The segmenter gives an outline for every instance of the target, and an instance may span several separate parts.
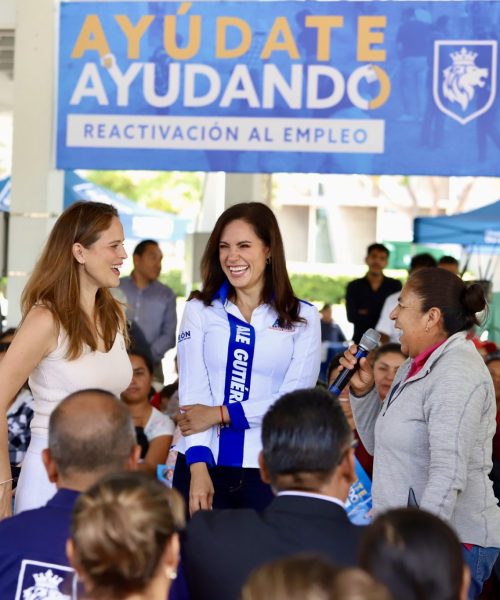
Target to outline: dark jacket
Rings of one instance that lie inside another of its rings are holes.
[[[183,565],[192,599],[201,600],[231,600],[239,598],[240,591],[248,576],[253,570],[267,561],[288,555],[307,552],[324,555],[338,565],[356,565],[358,542],[362,528],[352,525],[342,507],[329,501],[305,496],[285,496],[275,498],[262,513],[245,509],[218,511],[198,511],[188,525],[183,541]]]

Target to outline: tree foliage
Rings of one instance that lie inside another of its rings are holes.
[[[95,184],[108,189],[140,204],[147,207],[174,213],[180,212],[185,203],[200,202],[202,194],[204,174],[197,172],[159,171],[154,172],[144,171],[88,171],[85,177]]]
[[[176,296],[181,297],[185,296],[186,291],[185,286],[182,282],[182,274],[181,270],[176,270],[174,269],[167,272],[161,274],[159,280],[164,284],[171,288],[174,292]]]
[[[338,304],[345,301],[345,292],[347,284],[353,279],[349,276],[328,277],[321,275],[297,274],[291,274],[290,278],[293,289],[296,296],[301,299],[312,302]]]

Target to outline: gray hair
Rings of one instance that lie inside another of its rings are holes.
[[[87,389],[73,393],[65,398],[51,414],[49,424],[48,445],[53,459],[59,471],[63,476],[69,472],[98,473],[110,472],[123,469],[136,442],[135,429],[127,407],[110,392],[100,389]]]

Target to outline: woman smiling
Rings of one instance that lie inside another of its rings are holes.
[[[500,551],[500,510],[497,506],[488,474],[491,470],[491,447],[495,426],[495,394],[489,373],[473,344],[466,339],[466,331],[478,322],[476,314],[486,308],[483,289],[477,284],[466,286],[459,277],[445,270],[425,268],[411,275],[391,316],[400,332],[401,350],[410,357],[400,368],[382,405],[373,382],[373,370],[365,358],[360,361],[360,368],[350,381],[351,401],[357,429],[365,446],[375,456],[372,491],[374,510],[379,513],[390,508],[416,504],[450,522],[464,545],[464,556],[471,569],[472,579],[470,598],[476,598]],[[356,362],[350,348],[342,360],[344,367],[352,368]]]
[[[258,466],[261,418],[275,400],[285,393],[296,389],[314,386],[319,372],[321,348],[319,314],[315,307],[295,297],[287,274],[283,244],[276,217],[267,205],[254,202],[233,205],[220,216],[210,237],[201,264],[203,287],[186,305],[179,336],[179,393],[181,412],[178,422],[182,435],[173,483],[188,500],[191,513],[199,509],[252,507],[263,509],[272,498],[271,488],[261,482]]]
[[[48,480],[41,458],[41,452],[47,445],[47,431],[50,414],[61,400],[71,393],[88,388],[100,388],[117,395],[126,388],[131,378],[131,367],[125,349],[126,321],[122,306],[112,296],[108,289],[118,286],[121,266],[125,257],[123,228],[114,206],[95,202],[77,202],[66,209],[55,222],[45,246],[22,295],[22,322],[0,366],[1,391],[0,399],[3,415],[12,398],[29,377],[29,385],[34,397],[34,415],[31,425],[31,441],[24,460],[16,493],[16,512],[42,506],[55,492],[55,485]],[[11,502],[10,475],[6,443],[0,443],[0,516],[9,515]],[[0,420],[0,435],[7,439],[5,416]]]

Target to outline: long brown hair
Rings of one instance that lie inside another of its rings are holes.
[[[117,210],[111,205],[95,202],[77,202],[66,209],[57,219],[29,280],[23,291],[21,301],[23,320],[34,305],[42,305],[50,310],[60,327],[64,329],[68,337],[68,349],[66,359],[71,360],[81,355],[86,344],[93,351],[97,350],[97,340],[89,319],[80,305],[80,281],[78,273],[78,264],[72,253],[73,243],[79,243],[86,248],[90,247],[110,225],[113,218],[118,216]],[[96,294],[95,317],[99,323],[101,335],[107,352],[112,347],[117,333],[120,329],[126,336],[126,322],[122,306],[106,288],[100,288]]]
[[[287,271],[283,243],[277,220],[271,209],[263,203],[254,202],[236,204],[226,209],[218,219],[207,243],[201,262],[201,270],[203,289],[192,293],[191,297],[197,298],[203,301],[205,305],[209,306],[220,287],[227,279],[220,264],[219,253],[219,243],[224,228],[233,221],[242,220],[249,224],[259,238],[270,250],[270,263],[266,265],[262,295],[262,302],[273,305],[279,316],[279,324],[282,326],[305,321],[299,315],[299,301],[294,295]],[[231,296],[235,294],[234,289],[229,284]]]

